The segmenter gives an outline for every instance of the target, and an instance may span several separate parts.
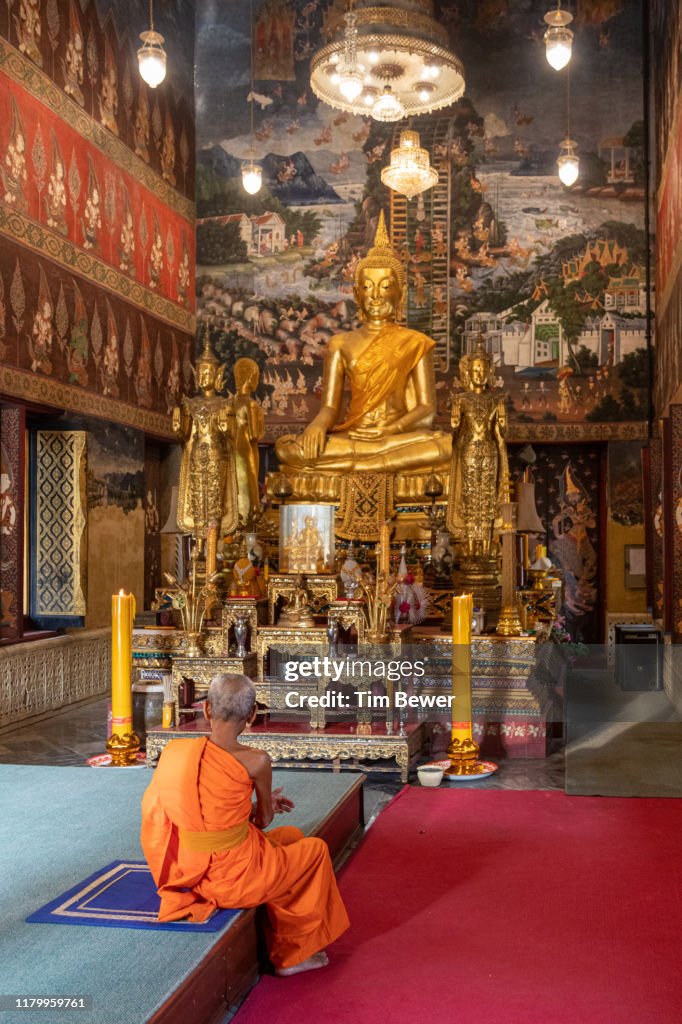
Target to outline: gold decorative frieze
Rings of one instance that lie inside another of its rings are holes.
[[[170,417],[135,406],[35,373],[0,365],[0,391],[5,395],[26,401],[38,403],[97,418],[105,419],[136,428],[163,438],[173,439]]]
[[[137,282],[89,252],[74,244],[62,235],[43,226],[15,209],[0,204],[0,233],[18,242],[34,252],[45,256],[64,268],[86,279],[165,322],[191,335],[195,334],[196,318],[192,313]]]

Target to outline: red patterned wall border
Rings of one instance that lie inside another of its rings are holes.
[[[639,421],[627,421],[612,423],[589,422],[577,423],[544,423],[530,424],[513,421],[508,424],[507,439],[508,443],[526,442],[551,443],[644,440],[649,436],[648,423]],[[286,420],[280,424],[266,421],[266,432],[265,441],[271,443],[284,434],[297,434],[302,432],[304,424],[299,421]],[[448,432],[450,425],[446,421],[434,425]]]
[[[10,209],[46,227],[41,242],[46,247],[46,235],[53,234],[51,249],[76,246],[85,254],[114,268],[115,288],[131,287],[135,282],[187,310],[194,306],[193,267],[194,246],[192,221],[168,206],[157,192],[83,139],[78,132],[0,71],[0,150],[4,155],[0,173],[2,188],[0,199]],[[71,252],[69,262],[79,257]],[[15,235],[27,234],[16,228]]]
[[[124,167],[158,195],[162,202],[190,220],[194,218],[194,202],[178,191],[150,166],[151,154],[156,155],[154,147],[149,147],[152,138],[151,125],[148,124],[148,160],[144,159],[100,123],[32,62],[0,36],[0,67],[12,78],[102,152],[120,166]],[[143,85],[136,71],[134,79],[137,89],[137,103],[134,102],[134,86],[130,86],[130,101],[122,97],[126,120],[126,130],[134,134],[134,125],[146,103],[148,123],[154,114],[149,111],[149,89]],[[188,193],[193,195],[193,181],[194,147],[192,130],[192,139],[185,131],[185,140],[178,143],[179,154]],[[188,117],[187,128],[193,129]],[[139,145],[135,149],[143,151]]]

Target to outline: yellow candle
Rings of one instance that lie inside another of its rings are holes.
[[[465,594],[452,597],[453,620],[452,647],[452,694],[454,698],[452,708],[452,740],[472,739],[471,710],[471,631],[473,615],[473,594]]]
[[[542,558],[546,557],[547,553],[547,547],[541,544],[537,544],[535,550],[535,562]]]
[[[118,595],[112,595],[112,733],[121,736],[127,733],[132,733],[132,648],[133,624],[135,613],[135,598],[133,594],[125,594],[122,589]]]
[[[216,571],[217,559],[216,561],[217,551],[218,525],[212,522],[207,531],[206,546],[206,580],[208,581]]]
[[[388,522],[383,522],[380,527],[379,544],[379,570],[384,576],[388,576],[390,569],[390,528]]]

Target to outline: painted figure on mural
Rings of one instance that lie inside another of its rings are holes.
[[[180,390],[180,363],[177,340],[173,332],[172,338],[170,362],[168,375],[165,388],[167,411],[170,414],[175,406],[178,402]]]
[[[31,370],[48,374],[52,373],[52,351],[54,327],[53,322],[54,310],[44,270],[41,265],[40,270],[40,282],[38,303],[32,326],[31,333],[28,339],[28,346],[31,359]]]
[[[565,593],[565,612],[567,627],[574,640],[580,641],[589,618],[593,615],[597,600],[597,553],[588,532],[596,529],[596,516],[590,505],[588,494],[576,475],[576,469],[569,460],[559,480],[559,512],[552,518],[551,527],[553,538],[550,543],[550,556],[563,572]]]
[[[45,200],[48,227],[67,235],[66,208],[67,200],[66,191],[65,168],[64,163],[54,131],[52,137],[52,163]]]
[[[177,273],[178,301],[185,305],[189,305],[190,267],[189,260],[189,253],[185,236],[183,233],[182,246],[182,254]]]
[[[146,88],[144,84],[140,84],[138,98],[138,103],[134,126],[134,132],[135,154],[140,157],[146,162],[150,162],[149,146],[150,136],[150,126],[149,109]]]
[[[143,322],[141,337],[141,342],[137,373],[135,380],[135,390],[139,405],[143,408],[151,408],[153,402],[151,386],[152,382],[152,363],[150,339]]]
[[[505,436],[507,422],[505,395],[490,392],[493,370],[490,357],[480,336],[474,352],[461,358],[459,365],[460,383],[465,390],[453,394],[451,416],[453,433],[449,496],[446,521],[447,529],[463,546],[465,558],[489,557],[500,505],[507,495],[509,476]]]
[[[27,198],[24,190],[27,180],[26,138],[20,114],[14,98],[12,96],[11,105],[11,126],[9,143],[2,170],[2,176],[4,192],[3,201],[21,211],[25,211],[27,207]]]
[[[431,428],[437,405],[432,351],[435,343],[427,336],[397,324],[405,290],[405,270],[388,237],[382,212],[373,246],[355,270],[355,297],[364,323],[358,329],[331,337],[325,356],[321,409],[301,436],[284,435],[276,444],[277,457],[285,470],[316,473],[358,471],[389,472],[426,468],[432,470],[446,467],[450,458],[450,437]],[[350,384],[350,403],[345,418],[342,411],[345,383]]]
[[[127,189],[124,189],[124,212],[120,234],[119,255],[119,269],[124,272],[130,274],[134,273],[134,259],[136,246],[135,233],[133,214]]]
[[[117,121],[118,99],[118,81],[116,64],[113,52],[107,39],[105,45],[105,63],[100,92],[98,99],[101,123],[115,135],[119,134]]]
[[[161,153],[161,162],[162,176],[171,186],[175,186],[176,182],[175,168],[176,158],[175,135],[172,120],[169,111],[166,111],[165,128],[162,142]]]
[[[149,280],[148,284],[150,288],[154,289],[159,286],[164,265],[163,250],[163,242],[160,227],[155,213],[154,220],[154,234],[152,246],[150,251],[149,266]]]
[[[101,371],[103,395],[118,398],[120,393],[118,380],[120,365],[118,330],[110,305],[107,300],[107,341],[104,351]]]
[[[263,438],[265,431],[264,414],[259,404],[252,396],[258,386],[260,374],[258,364],[250,358],[241,358],[234,364],[234,378],[237,392],[233,400],[234,422],[234,443],[238,488],[238,502],[240,518],[246,522],[251,514],[260,509],[259,466],[259,456],[258,443]]]
[[[84,106],[84,98],[81,88],[83,83],[84,67],[84,40],[76,7],[75,0],[70,0],[69,35],[64,58],[62,60],[62,65],[64,80],[64,91],[74,99],[80,106]]]
[[[88,329],[87,314],[83,298],[77,286],[74,281],[74,313],[73,322],[65,352],[69,383],[84,386],[88,384],[88,372],[87,368],[88,356]]]
[[[20,0],[18,15],[14,18],[18,39],[18,49],[27,56],[41,68],[43,63],[39,47],[42,28],[41,24],[39,0]]]
[[[101,216],[101,204],[99,186],[92,162],[90,161],[88,188],[88,194],[83,213],[83,247],[88,250],[96,248],[98,244],[98,232],[102,225]]]
[[[222,387],[223,375],[219,362],[212,352],[207,331],[204,349],[197,360],[195,378],[198,393],[192,398],[183,397],[182,404],[174,408],[172,418],[173,431],[183,442],[179,487],[177,525],[184,532],[191,533],[199,540],[205,539],[211,526],[217,526],[221,535],[232,534],[238,523],[237,481],[234,452],[231,439],[234,433],[234,418],[229,400],[218,395],[216,391]]]

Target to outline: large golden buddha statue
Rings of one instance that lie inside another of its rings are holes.
[[[447,468],[452,444],[449,435],[431,429],[436,409],[435,378],[432,355],[435,343],[426,335],[397,324],[405,291],[405,270],[388,237],[382,212],[373,247],[356,268],[354,293],[362,323],[361,327],[331,338],[324,360],[321,409],[301,435],[280,437],[275,448],[282,469],[294,485],[294,497],[337,497],[340,477],[348,473],[409,474]],[[351,390],[347,410],[343,412],[345,385]]]

